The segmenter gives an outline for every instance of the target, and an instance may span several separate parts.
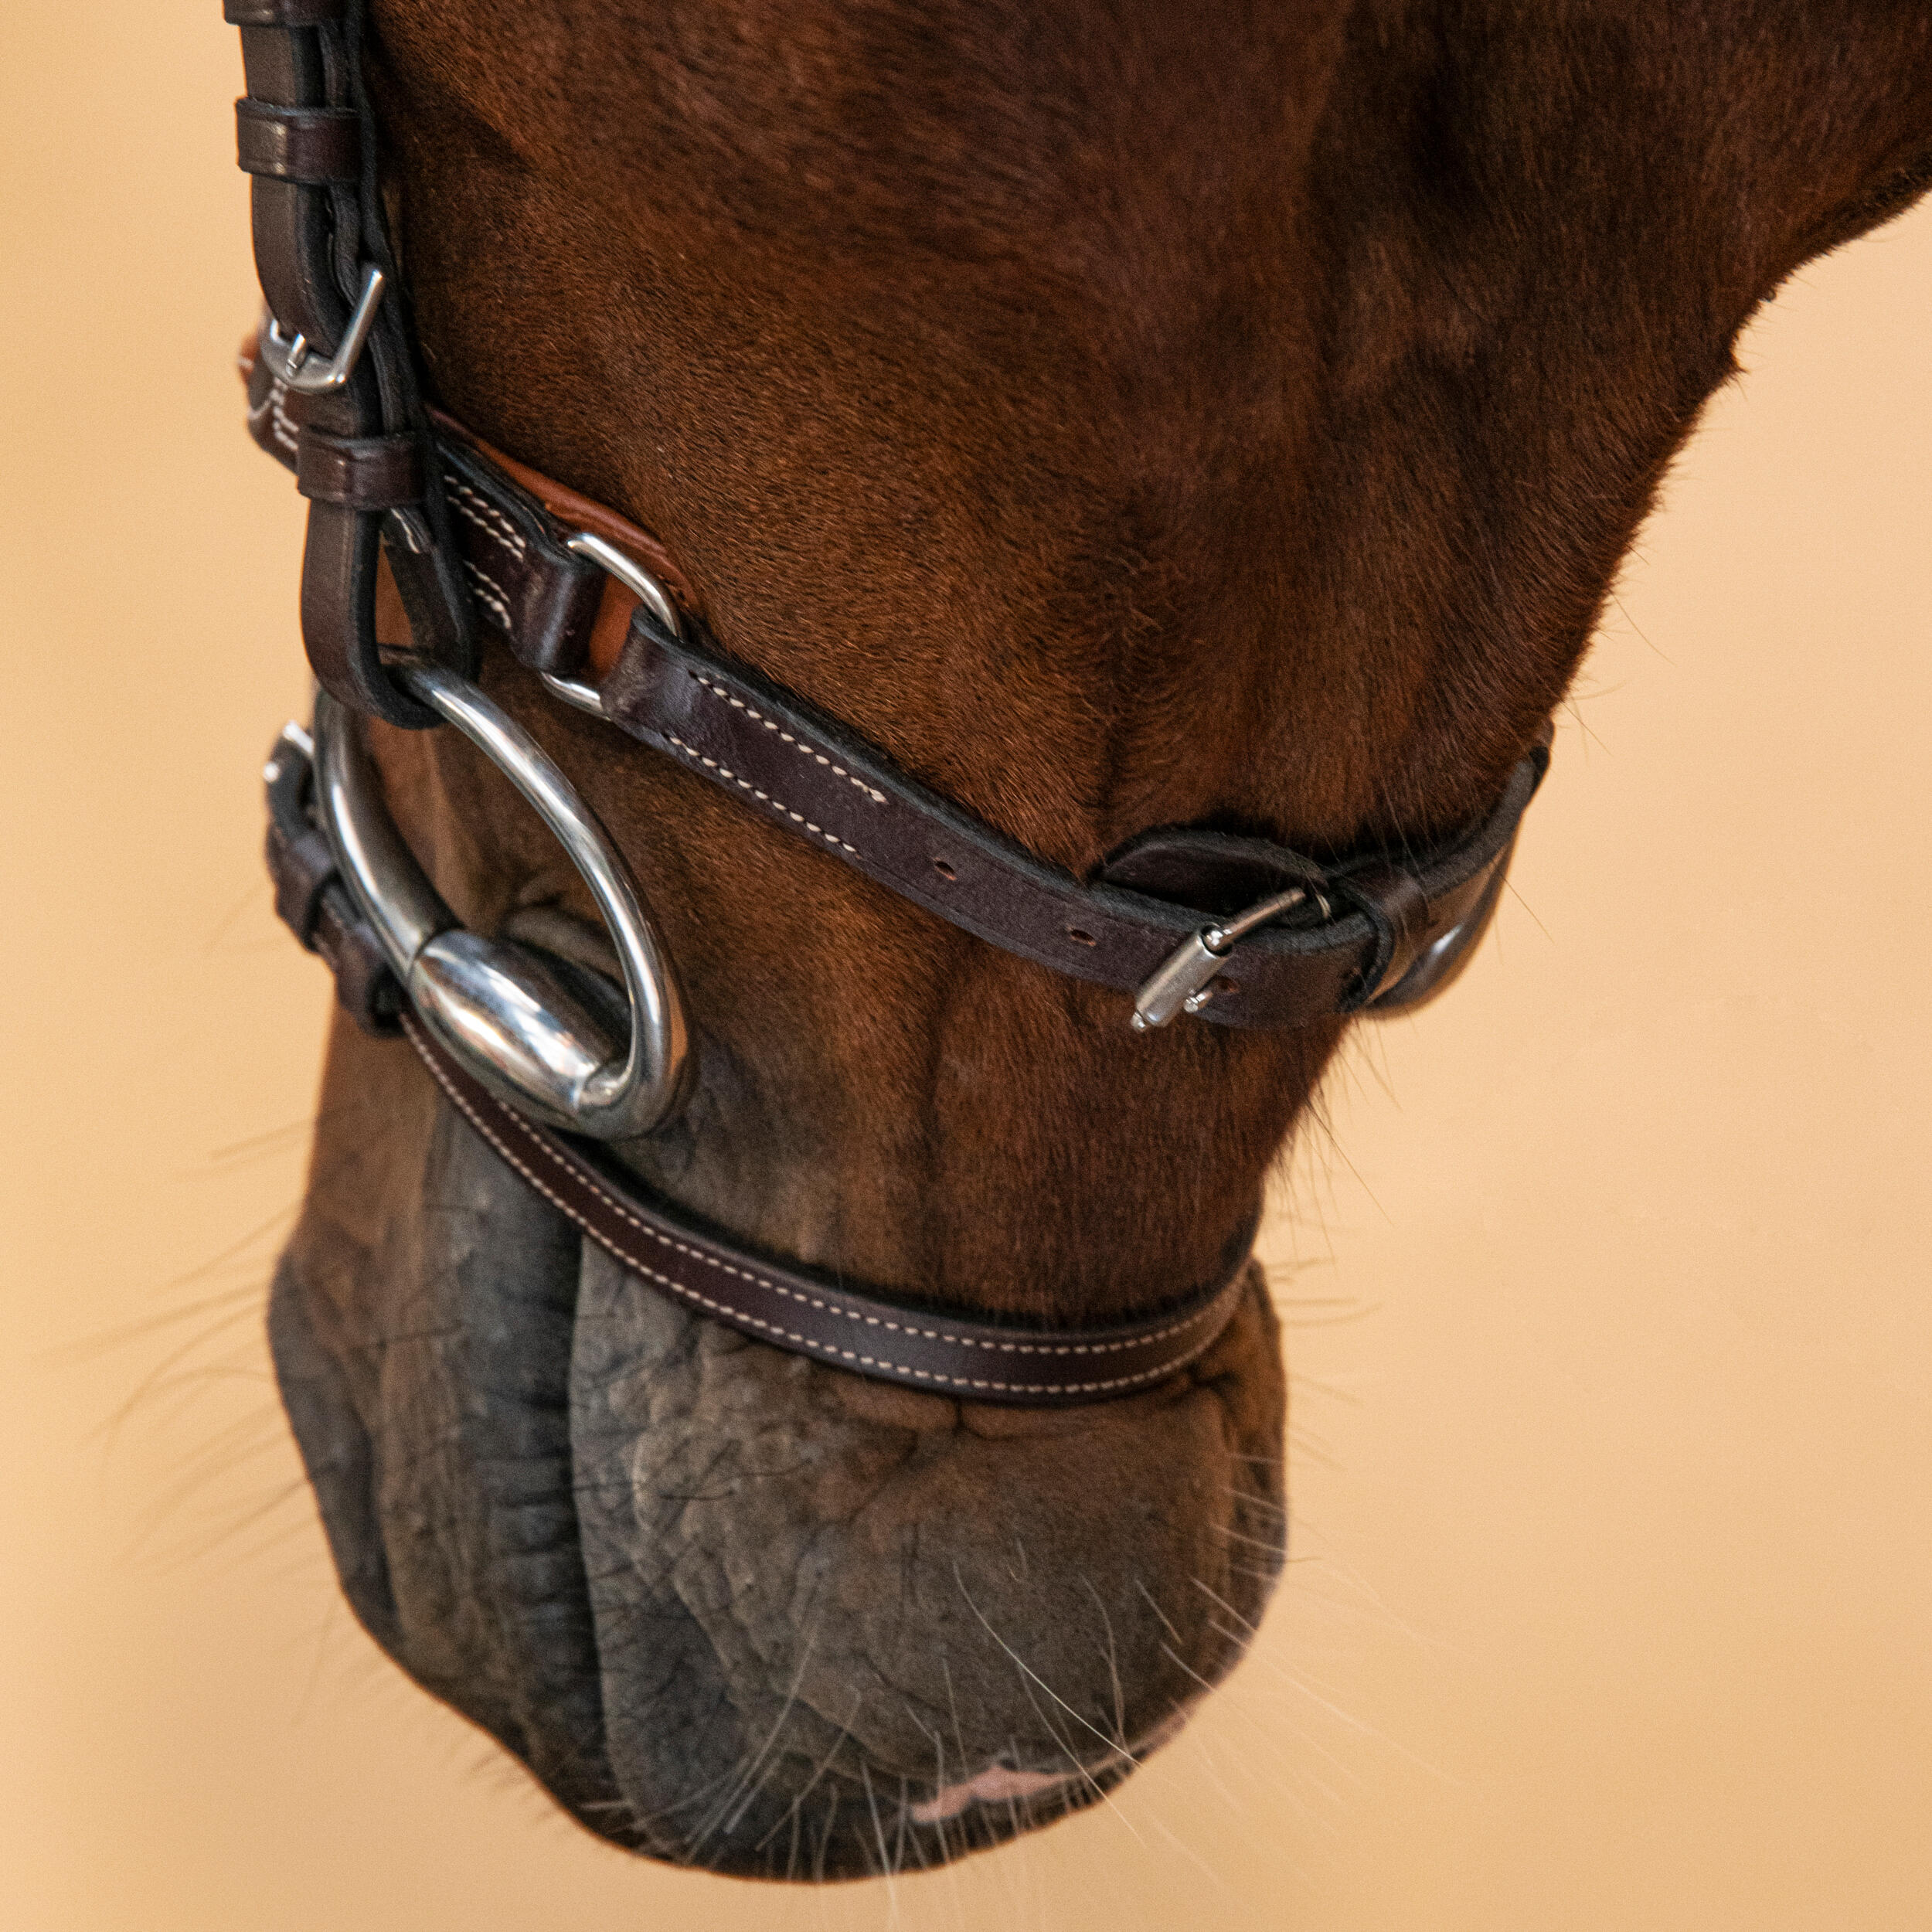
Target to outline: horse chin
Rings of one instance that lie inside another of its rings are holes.
[[[743,1338],[648,1290],[552,1213],[457,1119],[441,1111],[430,1129],[412,1214],[372,1246],[345,1247],[314,1203],[277,1275],[270,1325],[279,1375],[346,1594],[369,1631],[413,1678],[496,1736],[587,1828],[638,1853],[745,1876],[832,1879],[943,1862],[1084,1806],[1121,1780],[1238,1658],[1281,1560],[1282,1379],[1274,1325],[1257,1268],[1242,1310],[1208,1358],[1167,1386],[1131,1399],[1060,1413],[987,1408],[868,1382]]]

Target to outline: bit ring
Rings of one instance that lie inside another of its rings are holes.
[[[670,957],[631,871],[597,817],[535,739],[466,677],[420,659],[391,666],[397,682],[462,733],[512,783],[563,846],[597,902],[620,963],[624,986],[522,942],[489,939],[464,927],[431,883],[396,825],[362,733],[342,706],[318,693],[315,713],[317,810],[338,867],[423,1024],[479,1080],[505,1100],[556,1127],[604,1141],[647,1134],[675,1113],[685,1090],[690,1058],[683,1001]]]

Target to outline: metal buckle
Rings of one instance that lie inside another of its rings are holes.
[[[565,546],[573,553],[594,561],[645,605],[674,638],[682,638],[682,628],[678,607],[663,585],[622,550],[590,532],[578,531],[565,539]],[[561,700],[599,719],[606,716],[599,688],[583,680],[558,676],[546,672],[539,673],[544,684]]]
[[[299,332],[291,338],[283,335],[275,318],[265,311],[257,352],[267,365],[272,376],[293,393],[304,395],[328,394],[345,386],[354,372],[372,326],[386,284],[382,270],[372,265],[366,269],[362,284],[337,351],[325,364],[313,362],[313,345]]]
[[[1143,1032],[1165,1026],[1182,1013],[1196,1014],[1215,997],[1213,983],[1236,943],[1253,930],[1311,900],[1325,921],[1332,911],[1328,899],[1312,886],[1295,886],[1258,903],[1231,919],[1204,928],[1185,939],[1138,989],[1130,1025],[1133,1031]]]
[[[467,679],[421,659],[393,665],[397,682],[468,736],[537,811],[583,878],[607,927],[624,982],[622,991],[529,944],[489,939],[464,928],[431,883],[390,817],[368,749],[348,713],[322,693],[315,711],[316,808],[341,874],[370,923],[423,1026],[467,1070],[502,1098],[551,1124],[599,1139],[623,1139],[646,1133],[673,1114],[683,1097],[689,1060],[687,1032],[676,975],[631,873],[595,816],[536,741]],[[628,1029],[615,1016],[628,998]]]

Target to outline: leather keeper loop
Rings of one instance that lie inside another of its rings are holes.
[[[334,859],[325,837],[313,825],[304,823],[293,832],[272,820],[267,836],[266,852],[277,915],[306,951],[317,951],[315,930],[321,913],[324,889],[336,876]]]
[[[344,0],[224,0],[223,18],[225,23],[238,27],[306,27],[337,23],[344,18]]]
[[[236,103],[238,166],[250,174],[308,185],[355,182],[361,179],[362,162],[359,116],[347,109],[277,107],[244,97]]]
[[[1338,1009],[1345,1013],[1358,1011],[1399,979],[1413,962],[1428,929],[1430,909],[1420,884],[1411,872],[1398,866],[1376,866],[1331,880],[1330,889],[1335,896],[1366,915],[1375,939],[1373,953]]]
[[[311,426],[301,429],[297,461],[297,487],[303,496],[361,512],[379,512],[416,504],[423,499],[423,482],[420,445],[414,436],[339,438]]]
[[[335,978],[338,1002],[366,1035],[376,1038],[395,1037],[402,1032],[400,1015],[406,998],[375,936],[359,914],[340,880],[332,880],[323,893],[311,949],[324,959]]]

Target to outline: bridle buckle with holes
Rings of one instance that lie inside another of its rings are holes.
[[[1305,903],[1313,901],[1325,920],[1332,911],[1328,899],[1311,886],[1296,886],[1257,903],[1240,914],[1189,935],[1138,988],[1130,1025],[1134,1031],[1142,1032],[1164,1027],[1182,1013],[1196,1014],[1215,997],[1214,984],[1234,945],[1245,936]]]

